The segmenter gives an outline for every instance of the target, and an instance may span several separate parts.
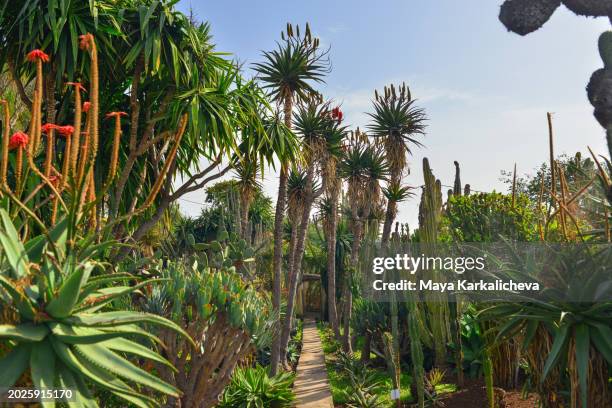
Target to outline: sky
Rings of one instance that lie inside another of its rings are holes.
[[[324,83],[315,87],[325,96],[339,102],[345,115],[345,123],[353,128],[367,126],[374,91],[388,84],[406,82],[417,100],[416,104],[426,110],[428,122],[423,148],[416,148],[408,159],[411,172],[404,180],[407,185],[418,186],[422,184],[422,158],[427,157],[435,175],[445,185],[453,185],[455,159],[460,163],[462,182],[477,191],[505,191],[507,187],[500,180],[502,170],[511,170],[516,162],[519,175],[533,174],[536,167],[548,158],[548,131],[546,113],[553,112],[556,154],[586,152],[587,145],[601,153],[607,152],[604,133],[592,116],[592,108],[586,97],[585,87],[592,73],[603,65],[597,51],[597,39],[600,33],[610,28],[609,20],[578,17],[561,6],[543,28],[525,37],[508,32],[497,18],[502,0],[324,0],[293,1],[265,0],[181,0],[178,6],[183,11],[193,10],[198,19],[210,23],[217,50],[228,52],[245,65],[245,76],[252,76],[249,65],[262,60],[262,50],[272,50],[287,22],[302,25],[307,21],[323,45],[329,47],[332,70]],[[418,196],[400,205],[398,220],[417,228]],[[187,195],[180,205],[184,213],[198,215],[206,194],[201,191]],[[270,168],[263,182],[265,192],[275,199],[277,186],[276,175]]]

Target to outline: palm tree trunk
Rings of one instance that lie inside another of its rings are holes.
[[[307,171],[305,201],[299,225],[296,244],[292,255],[289,284],[287,307],[286,314],[282,329],[281,336],[280,352],[281,362],[286,366],[286,353],[291,330],[293,322],[293,316],[295,309],[295,299],[298,285],[301,275],[301,265],[303,257],[310,214],[313,202],[313,190],[314,166],[310,165]]]
[[[388,200],[383,229],[381,241],[381,247],[385,248],[388,244],[390,240],[392,226],[395,216],[397,209],[397,202],[392,200]]]
[[[249,197],[244,193],[240,194],[240,222],[241,234],[244,239],[250,244],[250,231],[248,231],[248,219],[250,203]]]
[[[329,216],[329,229],[327,235],[327,282],[328,314],[329,322],[335,335],[336,339],[340,339],[340,335],[337,312],[336,299],[336,239],[338,219],[338,213],[337,209],[339,189],[335,188],[330,196],[331,200],[331,212]]]
[[[282,269],[283,227],[283,223],[286,201],[287,192],[288,164],[283,162],[280,173],[278,194],[275,212],[274,233],[273,268],[273,308],[280,321],[281,291]],[[270,369],[270,375],[273,376],[277,374],[280,357],[281,330],[280,323],[274,331],[271,354]],[[292,121],[293,95],[289,93],[285,96],[284,103],[284,121],[287,128],[291,129]]]
[[[381,247],[385,248],[388,245],[390,238],[392,226],[395,216],[397,213],[397,202],[393,200],[388,200],[387,205],[381,240]],[[399,186],[401,182],[401,177],[402,169],[392,168],[391,170],[390,185],[395,185]]]
[[[356,270],[358,265],[362,226],[362,221],[353,216],[353,240],[351,250],[350,264],[351,266],[344,281],[343,289],[344,309],[343,313],[344,317],[343,324],[343,336],[342,338],[343,348],[345,352],[352,352],[350,330],[350,323],[352,312],[352,277]]]

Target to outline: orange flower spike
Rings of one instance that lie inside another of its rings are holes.
[[[48,178],[50,177],[51,165],[53,160],[54,152],[54,133],[58,126],[54,124],[47,123],[41,127],[41,132],[47,136],[46,154],[45,158],[44,167],[44,175]]]
[[[10,114],[9,110],[8,101],[4,100],[0,100],[0,104],[2,104],[4,109],[3,110],[4,115],[3,120],[3,129],[2,152],[2,161],[1,174],[0,181],[5,188],[9,190],[7,179],[8,168],[8,164],[10,136]]]
[[[71,161],[72,147],[72,143],[73,135],[75,131],[74,127],[69,125],[65,126],[61,126],[56,129],[59,135],[65,138],[65,145],[63,158],[61,178],[62,178],[62,188],[66,188],[68,181],[68,179]]]
[[[30,147],[30,153],[37,151],[40,140],[41,121],[42,113],[41,115],[43,88],[43,63],[47,63],[50,59],[48,55],[39,49],[36,49],[27,54],[27,60],[36,64],[36,74],[35,97],[33,103],[33,125],[31,129],[32,135],[32,143]]]
[[[80,147],[81,150],[80,155],[80,159],[78,163],[78,168],[77,181],[80,186],[84,178],[85,173],[85,167],[87,162],[87,158],[89,153],[89,136],[88,132],[81,132],[81,136],[83,140]]]
[[[16,162],[16,168],[15,172],[16,178],[16,188],[18,191],[20,190],[21,178],[23,163],[23,151],[27,146],[29,142],[29,138],[28,135],[22,132],[17,132],[10,137],[9,145],[9,149],[17,149]]]
[[[81,131],[82,113],[84,110],[81,105],[82,96],[81,95],[81,91],[86,92],[85,88],[83,87],[81,83],[75,82],[68,82],[67,85],[74,86],[75,106],[74,121],[73,125],[75,134],[79,135]],[[71,146],[70,161],[69,170],[72,174],[76,174],[77,164],[77,159],[79,151],[79,137],[75,137],[71,142]]]
[[[117,168],[118,157],[120,144],[120,137],[122,133],[121,124],[121,116],[129,116],[124,112],[111,112],[106,115],[107,119],[111,118],[115,118],[115,124],[111,162],[108,175],[105,183],[105,187],[109,185],[113,178],[116,172]]]
[[[99,125],[98,121],[99,117],[99,82],[98,59],[96,43],[93,35],[88,33],[79,37],[80,41],[79,46],[81,49],[89,52],[91,60],[90,77],[90,95],[91,103],[90,120],[89,131],[91,139],[91,159],[92,170],[97,155],[99,135]]]

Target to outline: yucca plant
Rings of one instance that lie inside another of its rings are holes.
[[[133,364],[125,355],[130,355],[164,365],[170,370],[175,370],[171,363],[156,352],[154,347],[161,347],[161,341],[139,326],[144,324],[162,326],[191,342],[186,332],[174,323],[157,315],[132,311],[104,310],[115,300],[157,283],[157,279],[128,284],[135,278],[125,273],[102,273],[108,268],[97,260],[115,243],[111,242],[95,243],[92,235],[72,243],[68,240],[70,226],[67,219],[62,219],[44,235],[39,235],[23,243],[7,211],[0,208],[0,296],[3,319],[0,329],[0,343],[2,347],[0,387],[31,386],[39,389],[50,388],[72,388],[75,392],[76,402],[67,402],[71,406],[97,407],[98,403],[94,396],[95,391],[104,389],[138,407],[159,406],[160,399],[153,396],[146,388],[177,398],[181,394],[177,388]],[[43,406],[54,407],[54,402],[43,402]]]
[[[264,367],[258,365],[255,367],[250,367],[237,369],[234,374],[231,382],[225,390],[221,398],[218,406],[221,408],[262,408],[266,407],[275,408],[290,408],[295,397],[292,391],[293,382],[295,378],[295,374],[290,372],[284,372],[274,376],[269,376],[268,370]]]

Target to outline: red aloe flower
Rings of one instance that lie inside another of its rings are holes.
[[[57,129],[58,134],[66,138],[67,137],[71,136],[74,132],[74,127],[70,125],[65,125],[67,126],[58,126]]]
[[[41,132],[44,134],[49,134],[50,130],[56,130],[60,127],[59,126],[51,123],[47,123],[41,126]]]
[[[91,46],[91,44],[93,40],[93,35],[89,33],[87,33],[87,34],[79,36],[79,48],[83,50],[89,50]]]
[[[124,116],[128,116],[129,115],[125,112],[111,112],[107,114],[106,114],[105,118],[120,117]]]
[[[86,88],[80,83],[78,82],[67,82],[66,85],[71,86],[73,86],[83,92],[87,92]]]
[[[86,113],[90,110],[91,106],[91,102],[87,101],[85,102],[84,102],[82,110]]]
[[[49,61],[49,57],[46,53],[39,49],[36,49],[28,53],[26,57],[28,61],[33,62],[40,60],[45,63]]]
[[[10,137],[9,144],[9,148],[12,149],[19,147],[23,148],[27,146],[29,138],[27,134],[23,132],[16,132]]]
[[[338,122],[341,122],[343,118],[343,113],[340,109],[339,107],[336,107],[331,110],[331,114],[332,118],[338,120]]]

